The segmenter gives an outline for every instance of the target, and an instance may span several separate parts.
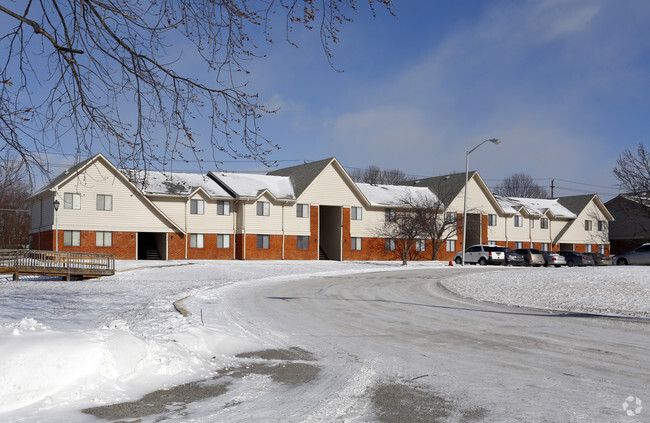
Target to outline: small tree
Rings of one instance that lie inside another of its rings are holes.
[[[639,144],[635,155],[631,150],[625,150],[617,160],[617,165],[613,171],[614,175],[620,182],[620,186],[628,193],[627,195],[640,204],[650,205],[650,153],[643,144]]]
[[[497,194],[507,197],[540,198],[548,198],[548,192],[536,183],[534,181],[532,177],[523,173],[516,173],[505,179],[503,183],[496,186],[494,192]]]
[[[20,248],[28,244],[29,238],[30,216],[26,199],[30,191],[29,184],[21,178],[25,174],[21,162],[13,158],[5,158],[0,164],[0,248]]]
[[[399,208],[391,209],[386,209],[386,220],[381,228],[378,229],[377,234],[380,238],[385,238],[387,243],[391,243],[396,256],[402,259],[402,265],[407,265],[409,260],[416,259],[420,252],[416,251],[416,244],[418,239],[422,239],[421,226],[422,219],[418,211],[411,208],[402,203]]]

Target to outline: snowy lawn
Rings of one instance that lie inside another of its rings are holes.
[[[340,275],[362,272],[408,270],[418,268],[441,267],[449,270],[449,278],[442,283],[446,288],[460,295],[486,301],[530,307],[635,316],[650,317],[650,267],[634,267],[538,269],[491,268],[489,272],[467,275],[457,266],[447,267],[445,262],[417,262],[404,267],[397,263],[375,262],[299,262],[183,261],[161,262],[117,261],[118,272],[115,276],[79,282],[54,281],[36,277],[26,277],[14,283],[9,275],[0,275],[0,421],[36,421],[44,419],[73,421],[80,415],[68,411],[133,399],[153,390],[207,377],[232,362],[234,354],[269,348],[227,320],[227,309],[222,319],[210,316],[209,325],[203,325],[201,315],[181,316],[171,304],[184,298],[194,311],[201,304],[211,304],[212,309],[218,309],[232,291],[243,292],[256,286],[318,275]]]

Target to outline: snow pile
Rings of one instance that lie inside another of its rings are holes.
[[[641,317],[650,317],[650,272],[647,266],[613,266],[611,267],[564,268],[509,268],[503,270],[463,276],[443,281],[442,286],[459,295],[473,299],[510,305],[545,309]]]

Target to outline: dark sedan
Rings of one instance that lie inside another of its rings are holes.
[[[591,266],[595,265],[593,258],[581,253],[574,251],[558,251],[559,254],[565,257],[568,267],[579,266]]]
[[[608,266],[613,264],[613,262],[612,257],[606,256],[603,254],[595,252],[591,252],[589,253],[585,253],[585,255],[592,257],[596,266]]]

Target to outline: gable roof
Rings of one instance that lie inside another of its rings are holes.
[[[532,198],[506,197],[494,194],[494,196],[506,213],[516,213],[523,208],[528,215],[543,215],[550,212],[554,217],[576,218],[576,214],[564,206],[556,199],[542,199]]]
[[[333,157],[321,160],[303,164],[268,172],[267,175],[289,177],[293,186],[295,198],[298,198],[316,178],[329,164],[335,160]]]
[[[277,199],[295,200],[296,196],[294,192],[294,188],[289,177],[285,176],[260,175],[256,174],[232,173],[218,172],[212,171],[208,174],[227,191],[237,198],[257,198],[265,192],[267,192]]]
[[[38,197],[40,195],[53,189],[67,181],[83,171],[86,167],[88,165],[98,159],[98,156],[101,156],[107,163],[108,161],[103,155],[99,154],[92,157],[86,159],[70,167],[60,174],[55,177],[29,197],[28,196],[28,200],[34,197]]]
[[[613,217],[597,194],[588,194],[584,195],[561,197],[558,198],[558,202],[577,215],[579,215],[587,206],[587,205],[593,201],[603,214],[608,221],[614,221]]]
[[[142,192],[148,195],[161,195],[188,196],[194,193],[198,189],[202,189],[209,197],[228,198],[233,198],[224,188],[211,178],[206,175],[190,173],[165,173],[157,171],[122,170],[132,182],[136,182],[141,188]]]
[[[440,198],[441,200],[449,202],[458,196],[465,186],[465,173],[456,173],[454,174],[444,175],[405,182],[404,185],[415,186],[423,186],[428,188]],[[468,180],[471,180],[479,172],[475,171],[470,171],[468,174]]]
[[[427,187],[415,187],[395,185],[385,185],[361,183],[356,184],[372,206],[403,206],[405,200],[411,200],[416,202],[421,201],[429,203],[434,203],[438,201],[437,197]]]

